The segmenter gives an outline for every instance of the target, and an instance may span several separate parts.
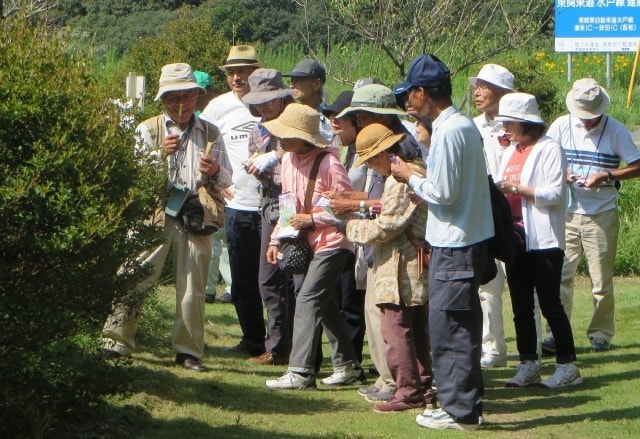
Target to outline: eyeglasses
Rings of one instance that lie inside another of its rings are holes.
[[[180,93],[176,92],[168,93],[162,96],[163,101],[169,104],[173,104],[178,103],[184,100],[191,100],[196,99],[198,95],[198,91],[191,91],[187,92]]]

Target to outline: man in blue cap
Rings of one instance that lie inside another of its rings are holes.
[[[428,202],[429,214],[425,238],[432,246],[429,270],[429,329],[434,370],[441,410],[427,410],[416,418],[419,425],[433,429],[473,430],[478,428],[482,411],[481,398],[484,390],[480,364],[482,327],[482,314],[478,289],[487,267],[488,253],[487,241],[494,233],[490,199],[481,136],[473,121],[453,105],[451,97],[452,89],[449,68],[433,55],[427,54],[414,59],[410,67],[407,79],[409,102],[418,115],[428,115],[433,121],[432,141],[427,163],[427,178],[421,178],[412,175],[406,164],[399,159],[397,164],[392,164],[392,173],[398,179],[407,181],[416,194]]]

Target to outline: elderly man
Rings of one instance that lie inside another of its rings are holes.
[[[195,194],[203,178],[221,189],[231,185],[229,172],[219,166],[225,163],[224,146],[218,129],[213,125],[197,118],[194,114],[198,97],[204,90],[197,82],[189,64],[178,63],[163,66],[156,100],[162,100],[165,109],[163,115],[143,121],[137,128],[139,149],[147,149],[152,153],[160,151],[167,156],[167,180],[170,193],[163,215],[165,242],[153,250],[144,253],[139,257],[140,264],[152,266],[152,275],[139,286],[141,292],[160,278],[165,261],[171,250],[173,254],[176,294],[176,312],[172,341],[173,348],[176,353],[175,362],[187,369],[199,372],[207,370],[202,361],[204,354],[204,307],[208,265],[211,257],[211,235],[186,231],[181,212],[181,207],[187,196]],[[140,307],[133,309],[118,305],[108,318],[103,330],[103,353],[110,357],[129,356],[135,348],[134,338],[140,314]],[[211,154],[204,154],[207,143],[213,143]]]
[[[257,357],[265,352],[265,342],[266,332],[263,315],[263,306],[259,286],[259,278],[261,227],[259,182],[256,177],[247,171],[246,164],[250,157],[249,148],[250,135],[259,118],[252,115],[247,104],[241,100],[250,90],[248,78],[254,71],[262,66],[258,61],[255,49],[249,45],[232,46],[226,63],[220,67],[227,75],[227,81],[231,90],[213,99],[204,110],[200,117],[218,126],[222,134],[233,172],[233,197],[227,201],[225,226],[232,280],[231,291],[232,302],[235,308],[243,335],[241,341],[231,350]]]
[[[607,91],[592,78],[585,78],[576,81],[566,97],[566,104],[570,114],[559,117],[549,128],[548,134],[563,147],[568,159],[567,181],[569,185],[569,202],[567,207],[565,236],[566,244],[560,294],[567,315],[571,317],[575,273],[582,254],[586,257],[591,280],[594,312],[586,332],[594,352],[608,351],[614,334],[614,305],[613,272],[619,229],[619,217],[617,203],[619,181],[640,176],[640,153],[636,147],[629,132],[619,121],[605,114],[610,102]],[[555,342],[552,334],[548,334],[542,345],[543,353],[555,354]],[[625,168],[619,168],[621,160],[628,164]]]
[[[424,179],[413,175],[405,162],[399,159],[392,166],[392,172],[396,179],[407,181],[416,194],[427,202],[429,212],[425,239],[432,245],[429,269],[429,330],[435,378],[437,382],[441,410],[435,411],[428,410],[416,419],[419,425],[432,429],[477,430],[482,412],[483,379],[480,367],[482,319],[478,288],[487,268],[488,248],[487,242],[494,234],[482,139],[473,121],[454,107],[451,98],[452,88],[449,68],[433,55],[427,54],[414,59],[408,73],[408,100],[419,115],[428,115],[433,121],[433,135],[427,163],[427,175]]]
[[[486,64],[480,70],[477,76],[469,78],[469,84],[474,88],[475,108],[482,113],[473,119],[481,134],[483,141],[487,172],[493,176],[497,175],[502,156],[504,152],[510,143],[505,137],[501,122],[495,120],[501,97],[514,91],[514,75],[504,67],[496,64]],[[483,315],[483,327],[481,364],[482,368],[503,367],[507,365],[507,350],[505,338],[502,312],[503,308],[502,295],[504,289],[505,275],[504,266],[501,262],[496,260],[497,272],[496,277],[488,283],[480,286],[479,292]]]

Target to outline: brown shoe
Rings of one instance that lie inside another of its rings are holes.
[[[268,365],[288,365],[289,358],[281,355],[268,352],[264,352],[264,353],[258,356],[250,358],[249,361],[257,364]]]
[[[178,354],[175,359],[175,363],[183,367],[183,368],[197,372],[203,372],[207,370],[206,366],[204,365],[202,361],[190,355],[186,354]]]

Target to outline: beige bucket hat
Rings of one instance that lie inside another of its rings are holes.
[[[322,148],[327,147],[327,140],[321,135],[319,130],[320,124],[320,113],[306,105],[295,103],[287,105],[279,117],[271,121],[263,122],[263,126],[272,134],[277,137],[283,139],[288,139],[292,138],[304,140],[318,147]]]
[[[197,89],[202,93],[206,90],[198,83],[190,65],[183,63],[174,63],[172,64],[168,64],[162,67],[159,82],[159,89],[154,101],[157,101],[167,92]]]
[[[566,104],[569,111],[572,115],[580,119],[594,119],[604,114],[609,107],[610,103],[610,98],[606,90],[601,86],[592,78],[585,78],[575,81],[571,90],[567,95],[566,100]]]

